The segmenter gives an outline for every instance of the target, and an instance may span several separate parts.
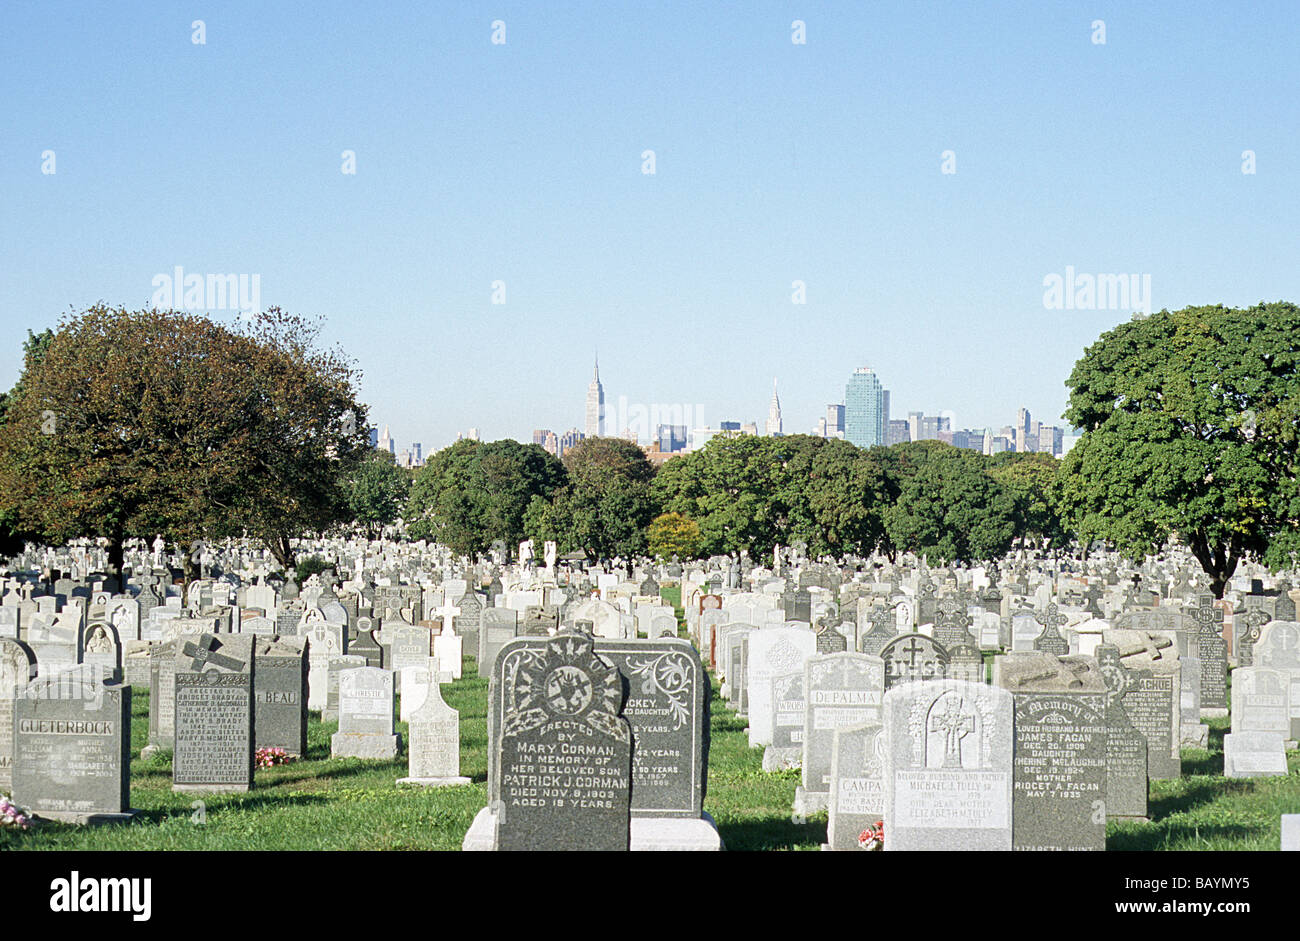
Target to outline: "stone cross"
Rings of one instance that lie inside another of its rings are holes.
[[[203,635],[197,645],[193,643],[186,643],[183,648],[183,654],[194,658],[191,664],[191,669],[195,672],[202,672],[207,664],[220,667],[234,671],[242,671],[244,667],[243,662],[214,652],[212,648],[217,642],[216,638],[211,635]]]
[[[946,704],[946,712],[931,715],[930,732],[942,732],[945,737],[945,750],[943,764],[943,768],[961,768],[961,743],[965,736],[974,731],[974,716],[962,713],[960,701],[950,697]]]

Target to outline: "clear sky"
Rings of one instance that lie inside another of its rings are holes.
[[[7,3],[0,9],[0,385],[17,378],[23,337],[97,301],[148,307],[160,273],[259,274],[261,304],[326,318],[326,340],[342,345],[363,368],[362,397],[402,447],[418,439],[429,452],[473,425],[488,439],[582,426],[585,391],[597,349],[611,415],[619,404],[704,407],[700,422],[764,420],[775,375],[788,432],[810,431],[858,365],[872,365],[892,393],[892,412],[952,410],[958,427],[1011,424],[1020,405],[1050,423],[1066,406],[1065,378],[1083,349],[1130,310],[1049,309],[1043,279],[1065,273],[1150,275],[1153,308],[1300,298],[1298,23],[1296,3],[952,2],[694,2],[232,3],[185,4]],[[806,304],[792,304],[792,281],[806,283]],[[505,44],[493,44],[493,20],[505,21]],[[355,174],[343,174],[343,151],[355,151]],[[792,43],[794,20],[805,22],[805,44]],[[506,303],[491,303],[496,280],[505,283]],[[655,174],[642,173],[645,150],[654,150]],[[1245,150],[1255,152],[1255,173],[1242,173]]]

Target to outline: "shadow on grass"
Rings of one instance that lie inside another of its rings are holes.
[[[1193,783],[1184,778],[1184,785],[1180,793],[1150,799],[1148,805],[1149,815],[1153,823],[1158,823],[1175,814],[1187,813],[1200,806],[1214,802],[1222,797],[1246,793],[1253,789],[1253,784],[1249,781],[1238,781],[1226,779]]]
[[[1223,776],[1223,756],[1221,752],[1204,752],[1198,749],[1193,749],[1194,757],[1183,757],[1181,763],[1182,772],[1184,776]]]
[[[266,793],[234,796],[204,795],[194,792],[197,799],[203,799],[207,813],[211,814],[225,809],[236,810],[256,810],[266,807],[302,806],[326,803],[330,800],[327,795],[314,795],[302,794],[291,796]],[[133,824],[160,824],[166,820],[175,818],[189,821],[194,811],[189,807],[181,808],[164,808],[140,811]]]
[[[327,765],[317,768],[304,768],[298,773],[259,781],[260,786],[269,787],[276,787],[319,780],[340,779],[368,773],[384,768],[402,772],[401,776],[405,776],[405,767],[386,760],[340,759]]]
[[[791,818],[770,817],[765,819],[724,822],[718,822],[718,830],[728,851],[755,851],[790,850],[826,843],[828,825],[823,821],[813,821],[803,824],[794,823]]]
[[[1196,843],[1209,843],[1212,839],[1221,845],[1228,842],[1260,837],[1267,834],[1268,828],[1262,825],[1173,823],[1117,833],[1107,838],[1106,851],[1152,851],[1172,848],[1169,844],[1182,844],[1181,849],[1197,849]]]

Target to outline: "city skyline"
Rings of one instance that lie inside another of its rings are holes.
[[[1299,235],[1279,211],[1294,195],[1300,162],[1290,139],[1300,106],[1284,93],[1300,76],[1288,46],[1295,14],[1287,3],[1259,3],[1249,16],[1195,1],[1174,17],[1159,9],[1098,9],[1095,3],[825,4],[804,12],[762,0],[737,10],[678,2],[628,9],[577,1],[562,14],[509,0],[489,9],[472,3],[378,18],[352,4],[321,2],[311,15],[239,1],[207,14],[204,43],[193,42],[190,16],[87,6],[71,21],[26,4],[6,11],[0,70],[9,89],[0,140],[0,239],[0,386],[18,379],[25,337],[99,301],[141,309],[159,298],[190,305],[176,269],[208,282],[231,278],[240,297],[209,308],[214,319],[240,323],[242,298],[324,320],[321,345],[342,347],[363,370],[359,394],[378,421],[432,450],[474,426],[486,437],[529,440],[533,428],[582,426],[569,376],[589,374],[594,347],[611,379],[606,402],[705,404],[701,424],[763,421],[772,376],[779,377],[784,428],[811,431],[854,369],[870,362],[891,392],[892,410],[952,408],[967,427],[1002,426],[1025,404],[1054,424],[1066,409],[1065,381],[1085,349],[1136,309],[1300,298]],[[223,148],[194,147],[196,119],[230,133]],[[508,24],[505,43],[492,43],[495,19]],[[363,27],[375,41],[359,49],[351,39]]]
[[[772,394],[762,432],[763,436],[805,435],[843,438],[859,446],[890,445],[908,440],[939,440],[992,453],[1001,450],[1040,451],[1037,428],[1053,431],[1052,446],[1045,450],[1058,456],[1070,447],[1064,442],[1078,433],[1065,423],[1054,425],[1032,419],[1033,411],[1022,404],[1017,408],[1015,424],[958,424],[955,411],[942,408],[932,415],[923,410],[908,410],[906,419],[893,419],[890,413],[891,393],[870,367],[859,367],[853,372],[843,394],[844,402],[825,405],[825,416],[817,420],[809,430],[786,429],[778,392],[778,378],[774,376]],[[614,427],[606,424],[604,386],[600,379],[598,359],[586,391],[583,431],[575,423],[565,432],[554,431],[550,425],[534,428],[528,436],[481,434],[478,426],[456,434],[454,439],[431,449],[430,454],[467,437],[476,440],[499,440],[503,438],[539,445],[558,457],[588,436],[631,437],[640,445],[674,453],[699,447],[715,434],[727,430],[758,434],[758,421],[737,421],[734,416],[711,423],[688,422],[684,425],[655,421],[644,428]],[[380,434],[378,424],[372,424],[371,444],[395,454],[405,466],[419,465],[421,442],[413,442],[408,452],[398,452],[386,422]],[[620,396],[615,418],[624,419],[635,410],[639,423],[649,422],[661,407],[639,403],[633,408]],[[855,416],[855,437],[851,437],[849,415]],[[849,406],[857,382],[857,405]],[[414,460],[402,461],[402,453],[409,453]],[[975,441],[976,436],[988,440],[982,446]],[[869,424],[870,435],[862,437]],[[672,407],[664,407],[665,416]]]

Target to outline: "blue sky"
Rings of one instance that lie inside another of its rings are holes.
[[[951,410],[959,427],[1009,424],[1022,404],[1043,421],[1057,420],[1067,401],[1064,381],[1083,349],[1129,310],[1048,310],[1042,280],[1055,272],[1150,274],[1154,308],[1300,298],[1296,215],[1300,105],[1295,4],[953,3],[782,2],[662,3],[247,4],[205,1],[185,4],[6,3],[0,20],[0,385],[17,378],[23,337],[97,301],[147,307],[157,273],[260,274],[262,304],[326,318],[325,340],[342,345],[363,369],[362,397],[399,442],[438,448],[472,425],[489,439],[582,425],[585,386],[598,348],[608,404],[703,406],[703,421],[763,420],[775,375],[788,432],[811,430],[857,366],[872,365],[891,392],[893,412]],[[356,175],[341,173],[343,150],[356,152]],[[793,20],[806,23],[806,44],[791,43]],[[491,43],[493,20],[506,22],[505,44]],[[791,303],[793,281],[806,283],[806,304]],[[191,21],[204,20],[206,43],[193,44]],[[644,150],[655,151],[655,174],[641,172]],[[1242,173],[1244,150],[1255,152],[1256,173]],[[505,282],[506,304],[491,303],[496,280]],[[945,150],[954,152],[956,173],[941,173]],[[1105,21],[1105,44],[1094,43],[1094,20]],[[55,173],[42,173],[45,151],[55,151]]]

